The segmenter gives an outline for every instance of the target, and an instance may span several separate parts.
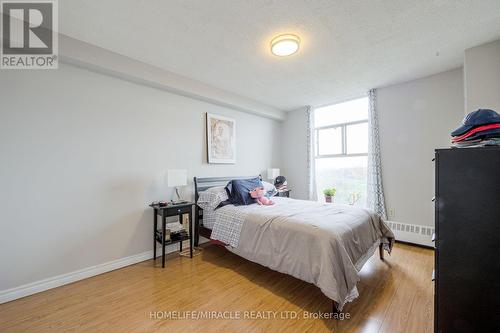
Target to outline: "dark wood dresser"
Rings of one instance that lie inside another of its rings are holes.
[[[435,332],[500,332],[500,147],[491,147],[452,149],[440,149],[435,151],[435,220],[436,224],[435,251]]]

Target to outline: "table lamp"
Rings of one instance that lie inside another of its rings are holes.
[[[177,197],[177,201],[171,201],[175,204],[178,204],[184,202],[186,202],[185,201],[181,199],[179,192],[179,187],[182,186],[186,186],[187,184],[187,170],[183,169],[169,169],[167,172],[167,186],[170,187],[174,187]]]
[[[278,168],[271,168],[267,169],[267,177],[269,180],[273,180],[280,175],[280,169]]]

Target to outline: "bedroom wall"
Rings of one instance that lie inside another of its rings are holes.
[[[465,74],[465,109],[466,113],[482,108],[489,108],[500,112],[500,40],[494,42],[482,45],[465,50],[464,70]]]
[[[450,147],[450,132],[459,125],[463,117],[463,69],[456,69],[417,80],[378,89],[377,104],[379,115],[380,136],[382,159],[383,183],[389,220],[404,223],[434,227],[434,206],[431,200],[434,196],[434,149]]]
[[[297,199],[308,199],[307,176],[307,118],[305,109],[299,109],[297,110],[288,112],[282,126],[282,162],[283,167],[280,173],[287,178],[288,185],[291,190],[290,197]]]
[[[168,168],[188,169],[189,185],[182,191],[185,198],[192,198],[192,176],[256,175],[271,167],[281,167],[280,125],[277,121],[217,106],[75,67],[62,64],[58,70],[22,71],[2,71],[0,78],[0,155],[2,159],[0,166],[0,209],[1,213],[0,234],[0,259],[2,270],[0,277],[0,295],[8,289],[143,253],[152,250],[152,211],[147,206],[151,201],[171,198],[172,191],[166,188],[165,177]],[[228,116],[236,119],[237,132],[237,163],[233,165],[210,165],[206,163],[205,112]]]

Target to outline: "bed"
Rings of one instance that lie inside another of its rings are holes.
[[[273,197],[274,206],[260,206],[256,204],[245,206],[228,205],[212,210],[199,208],[195,216],[194,242],[197,247],[200,235],[226,247],[226,249],[244,258],[283,273],[288,274],[307,282],[315,284],[332,302],[334,311],[341,311],[345,304],[358,297],[356,285],[359,280],[358,273],[366,262],[378,248],[381,261],[383,258],[383,251],[391,251],[395,236],[380,217],[366,209],[334,204],[326,204],[310,201],[291,199],[283,197]],[[214,187],[224,186],[233,179],[243,179],[252,177],[224,177],[198,178],[194,177],[196,203],[200,193]]]

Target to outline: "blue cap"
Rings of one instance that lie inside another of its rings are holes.
[[[495,123],[500,123],[500,115],[493,110],[487,109],[479,109],[476,111],[474,111],[466,115],[462,122],[463,125],[455,130],[450,134],[453,136],[459,136],[464,134],[473,128],[478,126],[490,124]]]

